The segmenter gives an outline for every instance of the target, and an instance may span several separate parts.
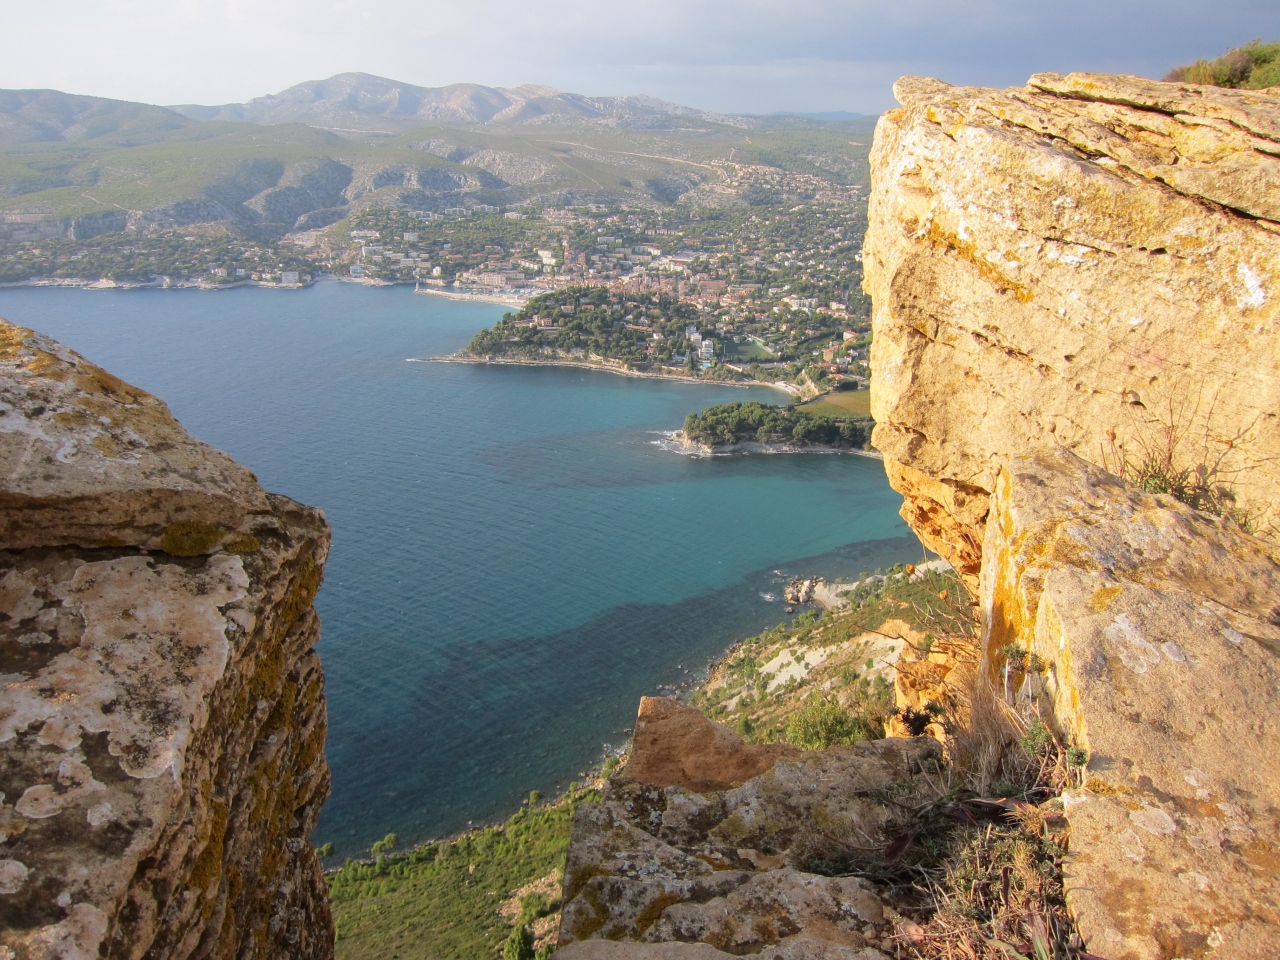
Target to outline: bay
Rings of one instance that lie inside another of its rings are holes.
[[[117,375],[162,397],[189,430],[251,468],[267,488],[324,509],[333,527],[333,548],[319,598],[330,727],[327,749],[334,785],[315,837],[353,855],[392,830],[408,842],[441,835],[512,812],[529,789],[560,790],[627,734],[640,696],[691,680],[728,645],[781,621],[781,573],[844,576],[921,558],[878,461],[854,456],[685,457],[654,443],[706,404],[735,400],[786,401],[778,390],[622,378],[592,371],[405,362],[455,351],[504,312],[500,306],[331,282],[300,291],[100,291],[22,288],[0,290],[0,316],[52,335]]]

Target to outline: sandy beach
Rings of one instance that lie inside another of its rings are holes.
[[[522,309],[530,298],[513,295],[483,294],[479,293],[451,291],[435,287],[422,287],[415,289],[414,293],[429,294],[455,300],[466,300],[500,304]]]

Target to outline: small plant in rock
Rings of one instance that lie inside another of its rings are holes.
[[[1037,718],[1030,725],[1020,739],[1021,746],[1030,754],[1037,754],[1053,743],[1053,738],[1051,733],[1043,722]]]
[[[924,735],[928,727],[939,720],[943,713],[943,708],[939,704],[932,702],[925,704],[919,711],[909,706],[900,708],[893,713],[907,729],[912,738]]]
[[[1086,766],[1089,760],[1089,754],[1087,750],[1077,746],[1072,746],[1067,749],[1065,756],[1068,766],[1078,768]]]

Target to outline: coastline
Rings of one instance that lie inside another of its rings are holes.
[[[491,365],[532,366],[545,366],[594,370],[631,378],[655,379],[744,388],[759,386],[775,388],[791,393],[787,388],[779,384],[756,381],[718,381],[676,373],[658,373],[633,370],[600,362],[566,360],[562,359],[550,360],[506,359],[449,355],[421,358],[408,358],[406,362],[434,362]]]
[[[308,283],[284,284],[244,279],[227,283],[215,284],[198,281],[174,281],[167,277],[151,281],[116,281],[104,279],[92,280],[73,278],[36,278],[19,281],[0,282],[0,289],[9,289],[29,287],[62,288],[76,288],[94,290],[187,289],[216,291],[250,287],[286,290],[297,290],[304,289],[323,280],[336,279],[326,275],[317,277]]]
[[[415,288],[415,293],[433,295],[455,300],[466,300],[499,304],[519,308],[523,308],[530,298],[516,295],[504,296],[496,294],[486,294],[470,292],[461,292],[434,287]]]
[[[884,459],[883,454],[877,451],[850,447],[836,447],[820,444],[768,443],[756,441],[746,441],[717,446],[688,441],[681,429],[667,434],[665,446],[674,452],[692,456],[730,456],[796,454],[855,455],[880,460]]]

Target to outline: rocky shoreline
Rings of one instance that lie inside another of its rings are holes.
[[[771,442],[747,441],[715,446],[690,439],[681,430],[672,432],[666,436],[672,450],[694,456],[727,456],[761,454],[831,454],[838,455],[849,454],[882,460],[883,456],[878,451],[847,447],[837,447],[820,444],[801,444],[785,442]]]

